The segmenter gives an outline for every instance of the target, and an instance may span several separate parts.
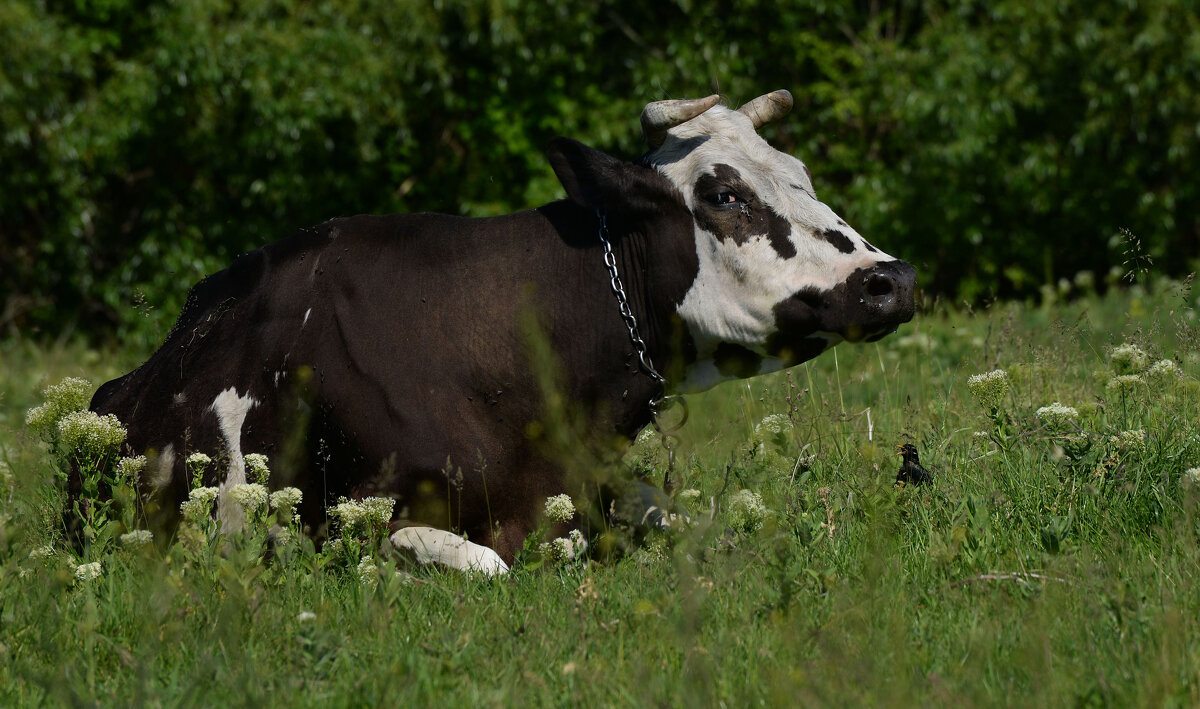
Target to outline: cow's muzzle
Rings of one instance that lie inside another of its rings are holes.
[[[858,308],[854,307],[852,293],[847,326],[841,331],[848,341],[875,341],[895,331],[900,324],[912,320],[915,310],[914,296],[916,273],[915,268],[906,262],[892,261],[879,264],[863,272],[858,278]],[[847,282],[853,287],[855,275]]]
[[[914,296],[916,271],[909,263],[895,260],[856,270],[847,279],[831,289],[805,288],[777,305],[774,310],[778,331],[767,343],[767,351],[791,364],[813,357],[831,344],[827,333],[851,342],[876,341],[896,330],[899,325],[912,319],[915,311]]]

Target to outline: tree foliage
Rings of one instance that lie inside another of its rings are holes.
[[[1085,268],[1102,274],[1124,257],[1109,241],[1123,227],[1138,235],[1151,256],[1179,270],[1200,245],[1200,187],[1189,169],[1200,146],[1200,20],[1186,0],[1109,1],[1086,6],[1025,0],[975,2],[677,1],[673,3],[527,3],[516,0],[311,3],[294,0],[16,0],[0,6],[0,326],[50,334],[74,327],[99,335],[164,332],[190,285],[239,253],[333,216],[364,212],[440,211],[480,216],[530,207],[562,195],[541,151],[550,137],[565,134],[626,157],[643,150],[636,120],[646,101],[721,92],[733,105],[775,88],[789,88],[798,99],[794,115],[763,133],[810,164],[821,196],[871,240],[918,264],[925,288],[966,297],[1018,294]]]

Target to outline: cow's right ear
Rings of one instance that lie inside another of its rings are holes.
[[[552,167],[571,200],[585,207],[612,212],[643,215],[662,213],[665,199],[683,204],[682,197],[671,183],[654,169],[621,160],[571,139],[559,137],[550,142],[547,152]]]

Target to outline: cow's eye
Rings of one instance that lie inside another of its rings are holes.
[[[726,191],[714,194],[709,198],[712,203],[719,206],[722,205],[731,205],[745,202],[740,196],[733,192]]]

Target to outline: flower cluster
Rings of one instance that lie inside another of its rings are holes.
[[[148,462],[147,457],[143,455],[139,455],[135,457],[122,457],[115,468],[119,479],[127,481],[131,484],[136,486],[140,478],[141,473],[144,471]]]
[[[248,513],[253,514],[265,507],[268,501],[268,492],[263,485],[255,483],[245,483],[231,486],[228,491],[228,495]]]
[[[291,516],[294,512],[295,508],[302,500],[302,492],[298,488],[292,487],[286,487],[270,494],[269,502],[272,509],[287,516]]]
[[[575,516],[576,511],[572,500],[570,496],[566,494],[561,494],[549,497],[545,500],[545,513],[550,520],[557,522],[567,522]]]
[[[791,431],[794,427],[790,419],[785,414],[770,414],[763,418],[755,427],[754,432],[756,437],[763,439],[776,435],[784,434]]]
[[[67,378],[56,384],[48,386],[41,392],[46,402],[27,411],[25,421],[28,427],[45,438],[56,432],[58,423],[63,416],[70,412],[86,409],[90,398],[91,384],[87,380],[76,378]]]
[[[726,512],[726,523],[735,530],[747,533],[753,533],[761,529],[770,513],[758,493],[743,489],[737,491],[730,497]]]
[[[1118,451],[1125,451],[1134,452],[1143,450],[1146,446],[1146,433],[1144,429],[1133,429],[1120,432],[1110,437],[1109,441]]]
[[[97,458],[101,458],[114,453],[125,440],[127,435],[127,430],[114,415],[109,414],[102,416],[90,410],[68,412],[58,421],[58,430],[60,441],[68,448],[77,450],[83,455]]]
[[[189,494],[189,499],[180,505],[180,509],[185,519],[194,523],[200,523],[210,517],[213,503],[218,496],[218,487],[199,487],[191,490]]]
[[[1149,367],[1146,372],[1147,377],[1155,379],[1164,379],[1181,377],[1183,373],[1179,366],[1172,359],[1164,359],[1156,362]]]
[[[269,478],[268,458],[266,455],[258,453],[252,453],[246,455],[244,460],[248,478],[254,482],[262,485],[266,484]]]
[[[1051,405],[1042,407],[1036,410],[1035,417],[1052,431],[1061,431],[1067,429],[1071,423],[1077,421],[1079,414],[1076,409],[1054,401]]]
[[[1009,380],[1007,372],[1002,369],[997,369],[990,372],[970,376],[967,382],[968,390],[981,406],[991,411],[998,409],[1004,397],[1009,391]]]
[[[681,501],[685,503],[693,503],[699,500],[701,496],[700,490],[693,488],[688,488],[679,492],[678,496]]]
[[[561,537],[539,545],[538,551],[545,556],[559,562],[565,563],[582,557],[588,547],[587,541],[579,530],[571,530],[566,538]]]
[[[357,574],[359,579],[362,584],[369,584],[378,580],[378,568],[372,556],[368,555],[363,555],[357,567]]]
[[[1141,376],[1134,374],[1122,374],[1109,379],[1105,388],[1112,392],[1123,393],[1131,392],[1140,387],[1145,383]]]
[[[1144,371],[1149,363],[1149,357],[1146,352],[1133,343],[1126,343],[1112,349],[1109,354],[1110,364],[1114,372],[1120,375],[1138,373]]]
[[[1181,482],[1183,486],[1195,489],[1200,489],[1200,467],[1188,468],[1181,477]]]
[[[134,530],[120,536],[120,541],[123,546],[131,548],[143,547],[149,544],[153,538],[153,533],[149,530]]]
[[[390,498],[366,497],[357,501],[340,499],[338,504],[328,510],[330,516],[338,520],[343,536],[362,537],[372,537],[383,531],[391,520],[395,500]]]
[[[102,566],[100,560],[95,562],[87,563],[76,566],[74,571],[74,575],[77,581],[82,582],[87,582],[100,577],[102,573]]]

